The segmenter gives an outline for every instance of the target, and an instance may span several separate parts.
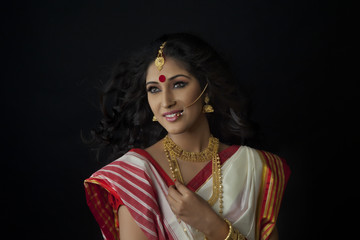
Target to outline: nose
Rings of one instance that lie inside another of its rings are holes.
[[[161,102],[162,107],[166,108],[170,108],[176,104],[176,100],[175,102],[174,97],[170,90],[165,90],[164,92],[163,90],[162,104]]]

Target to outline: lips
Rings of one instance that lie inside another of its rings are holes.
[[[183,110],[173,110],[175,111],[168,112],[163,114],[163,118],[164,116],[166,120],[170,122],[174,122],[175,121],[180,117],[183,115]]]

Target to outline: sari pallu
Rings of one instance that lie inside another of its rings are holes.
[[[178,222],[176,217],[172,212],[166,198],[168,188],[173,182],[150,155],[145,151],[140,149],[133,149],[123,156],[93,174],[89,179],[85,180],[85,190],[88,205],[99,225],[105,240],[114,240],[119,238],[119,227],[117,212],[120,205],[125,205],[138,225],[149,239],[203,239],[204,235],[183,222]],[[228,219],[249,240],[257,239],[266,240],[274,228],[285,186],[290,173],[285,161],[275,155],[243,146],[232,146],[218,154],[222,163],[224,212],[223,217]],[[186,185],[189,189],[195,192],[205,199],[209,199],[212,193],[211,162]],[[218,201],[213,207],[216,212],[219,208]]]

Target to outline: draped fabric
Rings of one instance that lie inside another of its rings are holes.
[[[85,181],[85,191],[88,205],[101,229],[104,239],[109,240],[119,239],[119,227],[117,212],[120,205],[125,205],[138,225],[149,239],[203,239],[204,235],[183,222],[179,223],[176,217],[172,212],[166,198],[168,187],[174,183],[161,167],[146,151],[139,149],[132,149],[122,157],[102,168]],[[258,239],[267,240],[275,225],[285,187],[290,171],[284,160],[273,154],[243,146],[232,146],[219,153],[222,167],[224,212],[223,217],[228,219],[249,240]],[[187,187],[205,199],[209,199],[212,193],[211,161],[187,184]],[[216,211],[220,210],[217,202],[212,208]]]

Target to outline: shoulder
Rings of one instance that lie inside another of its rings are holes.
[[[272,174],[283,175],[285,182],[287,181],[289,177],[291,172],[289,167],[285,159],[281,157],[276,154],[272,153],[262,150],[256,150],[257,153],[263,162],[265,167],[269,169],[272,173]]]
[[[276,154],[262,150],[247,147],[247,151],[252,151],[255,156],[262,162],[262,170],[263,186],[265,186],[271,183],[277,185],[282,187],[280,188],[285,188],[286,186],[291,173],[290,168],[286,162],[286,160]]]
[[[162,141],[162,139],[154,144],[143,150],[151,159],[163,159],[164,157],[164,151]]]
[[[141,149],[132,149],[119,158],[101,168],[95,172],[88,178],[84,181],[85,187],[90,189],[95,187],[100,189],[104,189],[108,192],[112,193],[115,192],[119,193],[120,186],[125,187],[131,182],[133,183],[138,181],[147,182],[149,181],[149,174],[151,171],[149,162],[146,156],[143,156],[147,153]]]
[[[242,145],[234,155],[238,158],[244,161],[249,161],[254,164],[262,167],[263,171],[267,171],[273,175],[279,175],[279,174],[284,176],[286,182],[289,177],[291,172],[289,167],[285,159],[281,157],[276,154],[266,151],[253,148],[248,146]]]
[[[135,148],[130,150],[126,153],[120,157],[109,163],[105,165],[93,173],[90,178],[94,178],[105,177],[111,175],[115,172],[119,172],[121,170],[125,168],[128,169],[144,169],[148,163],[151,156],[143,149],[137,148]]]
[[[248,155],[252,156],[252,157],[261,159],[262,162],[267,165],[271,165],[275,164],[286,165],[287,168],[288,166],[285,159],[281,157],[276,154],[263,150],[258,149],[247,146],[241,146],[239,149],[239,150],[244,152]]]

